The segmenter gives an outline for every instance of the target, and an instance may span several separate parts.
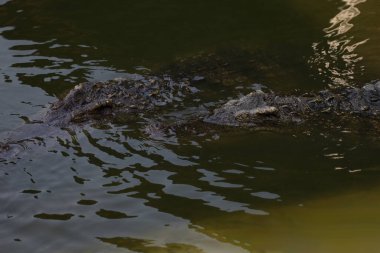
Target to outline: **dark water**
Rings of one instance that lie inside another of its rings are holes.
[[[293,129],[289,131],[253,131],[245,129],[214,130],[205,134],[179,133],[151,137],[142,130],[149,123],[143,119],[125,124],[89,125],[48,135],[27,144],[19,157],[0,162],[0,252],[222,252],[311,253],[346,252],[377,252],[380,246],[379,193],[380,171],[379,138],[364,128],[353,132],[338,124],[333,130],[307,129]],[[380,2],[373,0],[325,0],[317,1],[285,0],[151,1],[46,1],[0,0],[0,133],[15,132],[22,135],[22,130],[16,130],[30,118],[42,114],[48,104],[79,82],[110,79],[134,73],[155,73],[195,58],[216,55],[237,69],[243,79],[234,77],[226,84],[208,84],[198,87],[203,95],[196,102],[223,101],[247,92],[254,83],[264,84],[270,88],[287,92],[316,90],[328,87],[359,86],[380,78],[380,18]],[[181,111],[176,115],[181,118],[188,111]]]

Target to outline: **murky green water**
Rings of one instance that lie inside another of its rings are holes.
[[[379,248],[380,174],[380,139],[364,129],[343,132],[344,126],[336,126],[334,130],[294,128],[289,131],[253,131],[245,129],[214,130],[205,135],[193,133],[173,133],[166,136],[149,136],[142,130],[148,122],[142,119],[137,122],[99,126],[89,125],[48,135],[26,146],[20,157],[0,162],[0,252],[58,252],[206,252],[328,253],[377,252]],[[373,0],[328,0],[314,1],[288,0],[149,1],[45,1],[0,0],[0,133],[6,134],[25,124],[25,120],[43,112],[49,103],[79,82],[110,79],[134,73],[158,72],[207,55],[216,55],[231,65],[239,75],[225,83],[200,85],[200,104],[211,101],[225,101],[249,90],[253,83],[263,84],[272,89],[286,92],[315,90],[346,85],[359,86],[380,78],[380,2]],[[186,112],[177,112],[180,119]]]

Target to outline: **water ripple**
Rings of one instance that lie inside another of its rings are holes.
[[[174,174],[166,171],[160,171],[156,170],[154,171],[149,171],[145,173],[140,173],[138,174],[146,179],[150,182],[154,184],[159,184],[163,186],[163,191],[167,194],[169,194],[194,200],[200,200],[204,201],[206,205],[212,206],[217,208],[223,211],[230,212],[243,211],[250,214],[259,215],[267,215],[268,213],[264,211],[260,210],[256,210],[248,207],[247,208],[248,204],[238,202],[225,199],[225,197],[221,196],[215,192],[208,191],[204,191],[196,186],[176,183],[168,178]]]
[[[338,87],[356,84],[355,83],[355,78],[363,74],[364,67],[359,65],[364,58],[355,52],[357,47],[367,42],[369,38],[358,40],[352,35],[347,34],[354,26],[353,19],[361,14],[360,10],[356,6],[361,3],[365,3],[367,0],[341,0],[345,3],[337,15],[330,19],[330,26],[323,29],[326,38],[322,41],[313,43],[312,47],[314,54],[309,58],[308,62],[310,66],[322,79],[326,84],[332,87]]]

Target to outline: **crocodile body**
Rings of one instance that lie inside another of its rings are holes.
[[[184,80],[177,82],[168,77],[158,77],[148,76],[144,77],[139,75],[134,78],[124,79],[117,79],[105,82],[89,82],[80,84],[76,86],[62,99],[52,104],[43,121],[46,124],[55,126],[64,127],[73,123],[78,123],[115,117],[119,115],[126,115],[149,112],[160,107],[175,103],[180,103],[186,94],[196,92],[196,89],[191,86],[188,81]]]

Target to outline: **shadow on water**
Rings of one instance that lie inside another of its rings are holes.
[[[144,1],[137,3],[127,1],[107,4],[107,8],[102,8],[104,2],[94,1],[90,3],[59,1],[35,1],[26,3],[14,0],[2,5],[0,11],[1,33],[7,40],[0,41],[3,49],[7,49],[2,54],[2,75],[5,81],[13,83],[20,83],[41,87],[50,94],[57,96],[76,83],[87,80],[106,80],[128,73],[161,69],[165,65],[200,54],[206,55],[226,49],[237,48],[238,55],[245,52],[251,54],[254,61],[261,62],[260,66],[252,69],[251,62],[241,66],[251,73],[259,72],[266,74],[257,77],[252,81],[265,83],[275,89],[322,89],[328,84],[336,86],[337,82],[361,85],[378,77],[373,71],[380,66],[372,54],[380,49],[375,45],[380,39],[372,32],[375,28],[373,14],[369,9],[376,8],[377,4],[360,1],[322,1],[306,5],[298,0],[269,2],[240,0],[232,5],[230,1],[187,2],[175,3],[171,1]],[[360,41],[364,41],[370,39],[357,53],[353,52]],[[335,8],[343,5],[338,14],[334,13]],[[330,27],[324,28],[330,19]],[[365,9],[361,15],[358,8]],[[356,61],[363,58],[361,65]],[[360,68],[364,67],[368,68],[367,72]],[[336,78],[329,81],[325,78]]]
[[[34,1],[26,3],[14,0],[2,6],[0,12],[0,20],[3,27],[2,35],[13,42],[12,46],[5,43],[16,57],[3,62],[10,63],[8,67],[17,73],[5,72],[6,80],[41,87],[50,94],[57,95],[75,83],[86,80],[109,79],[126,72],[143,71],[147,69],[157,70],[170,63],[201,53],[207,54],[225,48],[242,48],[258,57],[256,61],[263,61],[267,76],[253,81],[269,83],[273,88],[291,88],[304,87],[306,82],[310,86],[322,87],[310,77],[305,57],[311,53],[310,44],[319,38],[321,33],[311,15],[305,14],[295,8],[296,3],[285,1],[251,1],[241,0],[233,4],[229,1],[188,1],[177,3],[170,1],[126,1],[107,4],[107,8],[103,8],[104,2],[94,1],[90,4],[83,2],[51,1]],[[314,11],[312,7],[305,10]]]

